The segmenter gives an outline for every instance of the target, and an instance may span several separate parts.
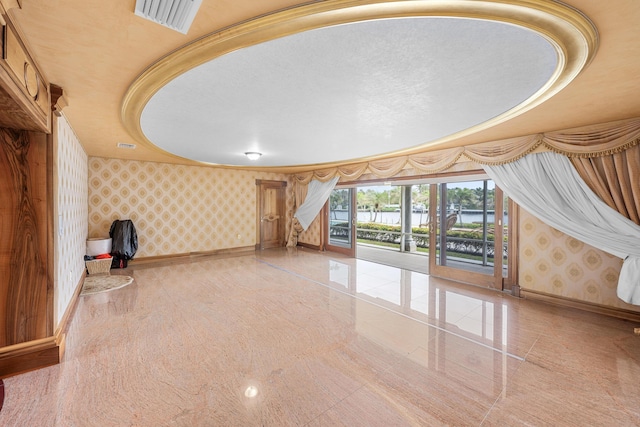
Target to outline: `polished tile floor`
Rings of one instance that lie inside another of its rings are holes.
[[[518,425],[617,426],[640,425],[640,337],[633,334],[634,323],[523,300],[493,291],[459,285],[418,273],[337,255],[301,249],[275,249],[248,255],[133,267],[126,272],[136,279],[126,288],[81,298],[69,330],[64,361],[56,366],[5,379],[6,399],[0,415],[0,426],[425,426],[493,426]]]

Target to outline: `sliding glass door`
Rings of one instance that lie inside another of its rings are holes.
[[[339,252],[350,256],[355,257],[356,245],[356,224],[357,220],[356,213],[356,192],[354,188],[341,188],[339,189],[334,189],[329,197],[327,210],[328,220],[328,225],[327,229],[328,235],[325,240],[327,242],[326,249],[332,251]]]
[[[361,216],[370,223],[372,227],[362,227],[360,238],[367,241],[367,245],[380,251],[390,251],[390,243],[381,244],[375,221],[383,213],[387,222],[391,217],[391,223],[384,223],[384,238],[392,242],[392,248],[399,252],[428,254],[429,274],[458,281],[502,290],[511,288],[516,282],[517,268],[517,211],[514,204],[505,200],[503,193],[486,175],[475,174],[466,179],[460,176],[440,177],[432,180],[430,184],[394,185],[401,197],[398,203],[391,199],[391,192],[385,193],[387,205],[372,198],[366,200],[367,193],[361,190]],[[355,257],[357,244],[356,229],[357,219],[356,188],[338,188],[332,192],[324,210],[324,245],[326,249]],[[411,264],[416,262],[415,256],[411,255]],[[384,212],[378,210],[381,205],[385,208]]]
[[[433,204],[435,224],[433,240],[436,250],[432,261],[433,267],[432,274],[494,288],[502,289],[504,251],[505,247],[503,240],[504,222],[503,193],[489,180],[474,180],[461,182],[443,182],[433,186]]]

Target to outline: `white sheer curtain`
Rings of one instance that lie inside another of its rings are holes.
[[[484,167],[489,176],[517,203],[525,209],[553,227],[573,237],[613,255],[624,259],[617,289],[618,297],[628,303],[640,305],[640,227],[605,204],[584,182],[566,156],[551,152],[528,155],[516,161],[500,165]]]
[[[337,176],[326,182],[321,182],[317,180],[313,180],[309,183],[307,195],[302,205],[298,209],[294,215],[298,220],[305,231],[310,225],[318,214],[324,204],[327,200],[338,181],[339,177]]]

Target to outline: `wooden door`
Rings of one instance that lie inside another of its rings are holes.
[[[260,250],[277,247],[283,247],[286,243],[285,238],[286,220],[285,209],[286,187],[287,183],[283,181],[256,180],[257,190],[257,216],[258,220],[257,229],[257,240],[256,249]]]

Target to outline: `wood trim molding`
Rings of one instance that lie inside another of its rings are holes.
[[[274,180],[270,180],[256,179],[255,182],[256,186],[264,185],[268,185],[275,188],[275,187],[280,188],[285,188],[287,187],[287,183],[286,181]]]
[[[429,270],[431,276],[454,281],[475,286],[501,291],[501,290],[494,287],[496,280],[493,274],[485,274],[477,272],[465,270],[453,267],[435,264],[433,268]]]
[[[61,358],[58,344],[55,337],[51,336],[43,339],[18,344],[0,349],[0,378],[4,378],[53,365],[58,364]]]
[[[255,251],[255,246],[242,246],[244,247],[228,248],[209,251],[184,253],[156,256],[136,258],[127,262],[129,267],[154,264],[158,263],[177,262],[203,257],[221,257],[247,254]]]
[[[62,110],[68,106],[68,101],[66,95],[64,91],[61,87],[54,84],[50,84],[51,102],[51,109],[54,115],[58,117],[62,116]]]
[[[20,9],[22,8],[22,0],[1,0],[1,3],[3,7],[5,12],[6,12],[11,9],[16,7]]]
[[[0,349],[0,379],[53,365],[58,364],[61,360],[64,353],[66,340],[66,333],[78,303],[79,297],[86,274],[84,272],[79,281],[69,304],[53,336],[38,340],[31,341],[1,348]]]
[[[620,308],[607,307],[602,305],[573,299],[561,296],[553,295],[537,291],[522,289],[520,291],[522,297],[526,299],[544,302],[550,304],[561,307],[573,308],[617,318],[628,320],[636,322],[640,322],[640,312],[636,312]]]
[[[76,286],[76,288],[73,294],[65,312],[61,318],[58,326],[55,331],[54,336],[58,344],[65,341],[65,336],[78,304],[79,298],[86,276],[86,269],[83,273]],[[60,354],[62,356],[63,354],[63,350]]]
[[[322,251],[322,249],[320,245],[315,245],[307,243],[299,242],[298,242],[297,246],[298,246],[316,251]]]
[[[54,199],[54,163],[58,161],[54,159],[54,140],[53,133],[46,135],[46,218],[46,280],[47,284],[46,299],[46,309],[47,331],[50,335],[54,330],[55,325],[54,315],[54,307],[55,279],[54,275],[55,269],[55,262],[54,258],[55,248],[55,236],[53,231],[57,229],[54,225],[54,217],[56,210]]]

